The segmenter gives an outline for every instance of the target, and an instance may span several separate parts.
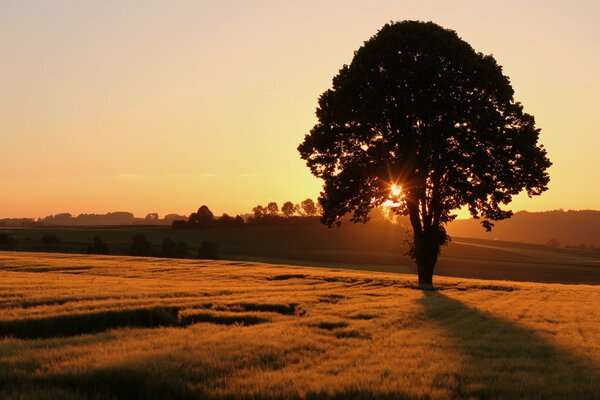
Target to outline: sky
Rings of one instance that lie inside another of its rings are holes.
[[[538,197],[517,196],[509,208],[515,210],[600,209],[600,169],[596,158],[600,143],[600,2],[596,1],[357,1],[263,1],[141,1],[50,1],[0,0],[0,217],[39,217],[66,211],[73,214],[130,211],[139,217],[151,212],[188,214],[204,203],[216,214],[249,212],[256,204],[318,197],[322,182],[311,175],[295,149],[316,121],[315,112],[318,96],[330,87],[332,77],[353,58],[353,52],[389,21],[412,20],[432,21],[454,30],[478,51],[494,55],[515,88],[515,96],[542,129],[540,139],[552,162],[549,191]]]

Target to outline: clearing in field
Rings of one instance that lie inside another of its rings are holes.
[[[600,288],[595,286],[522,283],[445,278],[436,278],[437,291],[419,291],[413,275],[225,261],[203,261],[124,257],[1,252],[0,263],[0,399],[64,399],[75,398],[104,399],[209,399],[242,398],[321,399],[370,398],[600,398]]]

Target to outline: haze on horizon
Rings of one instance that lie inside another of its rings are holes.
[[[125,210],[142,216],[149,212],[186,214],[206,203],[216,214],[249,212],[254,205],[317,197],[321,187],[300,158],[296,148],[316,121],[314,113],[319,95],[328,88],[340,67],[352,60],[353,52],[389,20],[430,20],[455,31],[478,51],[494,55],[511,80],[517,101],[523,102],[525,111],[534,115],[542,132],[540,138],[552,162],[550,190],[537,198],[517,197],[510,207],[514,210],[598,209],[600,205],[600,171],[596,161],[600,140],[598,119],[600,83],[600,4],[581,0],[568,4],[557,1],[509,1],[486,4],[475,1],[370,2],[340,1],[290,3],[273,1],[82,2],[60,1],[3,2],[0,6],[0,87],[0,161],[0,217],[38,217],[59,212],[86,213]]]

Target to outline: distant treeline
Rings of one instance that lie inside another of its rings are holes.
[[[0,219],[0,227],[17,227],[26,228],[72,226],[115,226],[138,225],[171,226],[178,228],[194,228],[214,226],[227,227],[241,226],[245,224],[272,225],[299,224],[316,221],[316,216],[320,214],[320,208],[313,199],[307,199],[296,205],[290,201],[285,202],[280,209],[276,202],[270,202],[266,206],[258,205],[252,209],[252,214],[232,216],[225,214],[217,217],[205,206],[200,207],[197,212],[193,212],[189,216],[176,214],[168,214],[161,218],[158,213],[149,213],[143,218],[136,218],[133,213],[120,211],[103,214],[80,214],[76,216],[69,213],[61,213],[40,218],[8,218]],[[306,217],[310,217],[307,221]]]
[[[107,226],[130,225],[171,225],[174,220],[181,219],[187,217],[176,214],[168,214],[164,218],[160,219],[157,213],[150,213],[144,218],[136,218],[131,212],[111,212],[104,214],[80,214],[76,216],[69,213],[61,213],[40,218],[8,218],[0,219],[0,227],[22,227],[26,228],[39,227],[64,226]]]
[[[313,199],[306,199],[299,204],[295,204],[289,201],[284,203],[281,210],[276,202],[270,202],[266,206],[258,205],[254,207],[251,215],[247,215],[245,218],[240,215],[232,216],[226,214],[216,217],[206,205],[201,206],[196,212],[191,213],[187,219],[173,220],[172,227],[178,229],[189,229],[219,227],[240,227],[248,225],[253,226],[271,226],[296,225],[315,224],[319,223],[319,219],[318,215],[320,211]]]
[[[533,212],[521,211],[514,214],[512,218],[496,222],[492,232],[484,232],[478,220],[457,220],[448,225],[448,233],[452,236],[464,237],[544,244],[555,247],[560,247],[586,249],[600,248],[600,211],[590,210],[568,211],[558,210],[543,212]]]

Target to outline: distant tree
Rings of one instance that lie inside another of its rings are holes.
[[[148,220],[158,220],[159,218],[159,217],[158,213],[148,213],[145,218]]]
[[[129,252],[129,255],[138,256],[151,256],[153,252],[150,242],[146,239],[144,235],[140,234],[137,234],[132,237],[132,245]]]
[[[315,202],[311,199],[309,198],[301,202],[301,208],[305,215],[309,216],[313,216],[317,215],[317,208]]]
[[[263,206],[259,205],[258,205],[252,209],[252,211],[254,215],[255,218],[260,218],[266,215],[266,210]]]
[[[245,222],[242,216],[238,215],[236,215],[235,220],[235,222],[234,220],[236,226],[242,226],[246,223]]]
[[[538,144],[539,129],[535,125],[534,117],[524,112],[521,104],[515,101],[513,88],[494,58],[477,52],[454,32],[430,22],[406,21],[387,24],[355,53],[351,64],[343,66],[333,81],[333,87],[321,95],[317,112],[318,121],[298,149],[313,174],[325,181],[319,201],[323,208],[322,222],[329,226],[338,225],[345,214],[352,213],[351,222],[366,222],[371,209],[391,200],[398,215],[408,215],[414,231],[410,254],[416,261],[420,285],[431,286],[435,266],[442,246],[448,242],[445,225],[457,217],[452,211],[466,206],[474,218],[484,217],[482,225],[489,230],[493,221],[509,218],[513,212],[500,208],[524,189],[529,196],[538,195],[547,190],[549,161],[544,148]]]
[[[295,211],[296,211],[295,206],[291,201],[286,201],[281,208],[281,210],[284,216],[286,217],[290,217],[294,215]]]
[[[279,208],[276,202],[269,202],[266,208],[267,214],[271,216],[274,216],[278,214],[279,210]]]
[[[549,240],[546,243],[547,246],[553,247],[557,248],[560,247],[561,243],[557,240],[553,238]]]
[[[216,242],[206,241],[202,241],[201,246],[198,251],[198,259],[208,259],[219,260],[220,258],[218,254],[218,245]]]
[[[235,223],[235,219],[227,214],[225,213],[217,220],[219,224],[219,225],[227,227],[229,226],[233,226]]]
[[[205,227],[210,226],[212,223],[214,219],[214,215],[206,205],[202,205],[198,210],[197,215],[198,222],[200,226]]]
[[[108,248],[108,247],[102,239],[97,235],[96,235],[93,240],[93,244],[92,245],[88,247],[88,253],[91,254],[104,254],[104,255],[109,253]]]
[[[188,249],[187,244],[181,241],[176,242],[169,238],[165,238],[161,247],[160,256],[168,258],[184,258],[188,256]]]

